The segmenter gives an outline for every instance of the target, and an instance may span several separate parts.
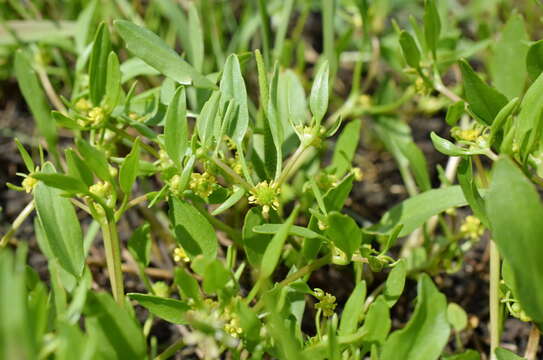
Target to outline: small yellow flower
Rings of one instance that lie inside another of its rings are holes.
[[[462,235],[474,241],[479,239],[483,235],[484,231],[484,227],[481,222],[477,217],[469,215],[465,218],[464,223],[460,226],[460,231]]]
[[[431,93],[432,89],[422,77],[418,77],[415,82],[415,92],[420,95],[427,95]]]
[[[178,247],[174,249],[173,255],[174,261],[178,263],[182,262],[186,263],[190,262],[190,259],[183,248],[182,247]]]
[[[76,102],[75,107],[76,110],[82,113],[87,114],[92,107],[92,105],[87,99],[83,98],[81,98]]]
[[[372,104],[372,99],[369,95],[363,94],[364,95],[360,95],[358,99],[359,104],[363,107],[370,107]]]
[[[231,320],[224,325],[224,330],[231,336],[235,338],[238,338],[242,333],[242,329],[239,324],[239,320],[236,318],[232,318]]]
[[[95,126],[101,125],[104,121],[105,119],[105,115],[104,110],[100,107],[94,107],[89,111],[88,116],[90,120],[90,123]]]
[[[25,189],[26,193],[31,193],[38,182],[38,180],[30,176],[26,176],[22,182],[22,187]]]
[[[99,197],[104,198],[110,195],[111,187],[110,183],[104,182],[99,182],[95,184],[94,184],[89,187],[89,192]]]
[[[216,178],[208,172],[201,173],[203,174],[197,173],[193,173],[189,185],[190,189],[197,195],[203,198],[206,198],[210,196],[214,190],[216,183]]]
[[[248,197],[249,203],[257,205],[262,206],[262,212],[264,217],[267,217],[271,208],[275,210],[279,209],[279,199],[280,189],[276,187],[273,182],[268,183],[267,181],[263,181],[258,184],[250,191],[252,195]]]
[[[353,176],[354,174],[354,179],[357,181],[362,181],[363,179],[363,173],[361,169],[357,167],[354,167],[352,170]]]
[[[315,288],[312,294],[320,301],[314,307],[322,310],[324,316],[328,317],[332,316],[337,305],[336,302],[336,297],[330,294],[325,292],[321,289]]]

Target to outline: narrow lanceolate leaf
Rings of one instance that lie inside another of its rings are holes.
[[[426,0],[425,4],[424,23],[424,32],[426,43],[434,58],[436,57],[437,46],[440,38],[441,27],[441,23],[435,0]]]
[[[74,208],[69,199],[61,196],[61,191],[55,188],[48,186],[41,181],[36,187],[34,194],[37,214],[43,226],[45,236],[48,246],[60,265],[68,272],[76,277],[80,276],[84,266],[83,237],[79,222]],[[45,174],[54,174],[55,170],[51,164],[46,163],[42,169]]]
[[[304,126],[307,120],[307,105],[305,92],[303,86],[295,72],[291,70],[286,70],[284,74],[285,74],[287,85],[287,100],[288,116],[290,123],[294,126]]]
[[[128,50],[151,66],[165,75],[182,84],[187,85],[191,85],[202,88],[215,89],[216,87],[212,82],[186,62],[158,36],[152,32],[146,29],[124,20],[116,20],[115,25],[119,33],[125,42]]]
[[[123,163],[120,168],[119,173],[119,184],[121,189],[125,194],[130,195],[132,187],[135,181],[139,171],[140,150],[139,147],[139,137],[134,143],[132,148],[130,152],[126,157]]]
[[[405,327],[391,334],[384,345],[381,360],[401,359],[408,360],[437,360],[439,357],[448,340],[450,332],[450,327],[447,318],[447,304],[445,296],[439,292],[428,275],[422,274],[418,283],[418,291],[417,302],[414,313]]]
[[[311,89],[310,98],[310,108],[316,125],[319,126],[327,111],[329,98],[329,65],[327,61],[322,63],[316,75]]]
[[[481,221],[485,226],[489,226],[485,208],[485,203],[478,190],[475,179],[473,175],[471,158],[466,159],[462,159],[458,168],[458,181],[463,191],[465,197],[473,212]]]
[[[231,54],[227,59],[223,69],[223,74],[220,84],[221,96],[220,105],[222,109],[226,102],[233,99],[238,106],[237,116],[232,117],[231,121],[226,126],[226,133],[236,144],[240,145],[247,130],[249,119],[249,115],[247,101],[247,93],[244,80],[241,71],[239,60],[236,54]]]
[[[510,99],[521,95],[524,89],[526,77],[526,56],[528,48],[525,43],[528,37],[522,15],[513,12],[502,31],[500,38],[494,47],[494,51],[490,63],[490,71],[495,87]]]
[[[410,67],[414,68],[418,68],[420,65],[420,60],[421,56],[420,51],[414,39],[407,31],[403,30],[400,34],[399,39],[400,45],[406,62]]]
[[[166,151],[173,162],[176,166],[181,166],[180,162],[188,147],[188,128],[186,114],[186,98],[184,86],[180,86],[176,91],[168,107],[166,114],[164,132],[164,139]]]
[[[438,151],[446,155],[451,156],[460,156],[481,154],[485,154],[485,149],[467,149],[457,145],[446,139],[442,138],[433,131],[431,134],[431,139],[434,146]]]
[[[343,130],[336,143],[332,159],[331,167],[334,171],[335,176],[341,178],[352,166],[352,162],[357,148],[360,135],[361,123],[359,118],[348,123]]]
[[[526,67],[529,77],[533,80],[537,79],[539,75],[543,72],[543,40],[539,40],[530,46],[526,56]]]
[[[99,106],[106,91],[108,60],[111,50],[111,45],[109,31],[105,23],[101,23],[95,35],[95,36],[89,63],[89,79],[90,97],[92,102],[95,106]]]
[[[383,215],[379,223],[369,228],[368,231],[379,233],[387,233],[391,231],[399,224],[404,225],[398,236],[405,236],[420,226],[432,216],[440,213],[452,207],[465,206],[467,202],[461,190],[460,186],[451,186],[449,187],[430,190],[410,198],[395,206]]]
[[[68,175],[59,174],[55,173],[46,173],[42,172],[42,173],[33,174],[32,177],[42,182],[48,186],[57,189],[70,193],[78,194],[79,193],[86,193],[88,190],[87,186],[78,178]]]
[[[201,72],[203,67],[204,51],[204,36],[200,19],[197,8],[193,3],[189,3],[189,9],[188,20],[190,32],[190,37],[189,35],[190,42],[190,46],[191,50],[188,54],[189,58],[195,69],[199,72]]]
[[[31,157],[24,147],[18,139],[15,139],[15,142],[25,165],[28,171],[29,172],[33,172],[35,168],[34,162],[33,161]]]
[[[465,96],[468,103],[473,113],[481,119],[486,125],[490,125],[502,107],[506,105],[508,101],[506,97],[498,91],[488,85],[476,74],[468,63],[464,60],[460,60],[459,64],[462,72]]]
[[[239,187],[229,196],[227,200],[214,210],[211,214],[215,216],[220,214],[230,208],[238,202],[242,198],[246,191],[243,188]]]
[[[114,52],[110,52],[107,61],[107,74],[105,90],[103,106],[105,107],[106,111],[111,112],[117,105],[119,101],[121,93],[121,75],[119,61],[117,56]]]
[[[202,109],[197,119],[196,124],[196,128],[200,139],[203,146],[207,147],[212,145],[214,132],[216,126],[218,109],[219,109],[220,92],[217,91],[212,93],[211,97],[207,100]]]
[[[36,74],[28,57],[21,49],[15,53],[15,73],[19,87],[28,106],[36,122],[37,127],[39,131],[45,138],[48,144],[50,151],[55,151],[55,147],[57,142],[57,135],[55,123],[50,114],[50,108],[47,102],[44,91],[42,89]]]
[[[128,295],[130,299],[137,301],[140,305],[148,309],[153,314],[171,323],[178,324],[185,324],[184,317],[185,312],[190,309],[190,306],[185,303],[185,302],[173,299],[144,294],[134,293],[129,293]]]
[[[543,323],[543,268],[541,264],[541,255],[543,251],[543,224],[541,220],[543,216],[543,207],[538,192],[532,183],[510,159],[502,158],[494,164],[492,183],[486,199],[486,209],[493,237],[502,255],[511,268],[515,285],[515,296],[520,302],[522,309],[537,323]]]
[[[391,271],[389,274],[385,283],[385,287],[383,293],[385,299],[388,306],[391,307],[395,304],[403,292],[405,284],[407,272],[407,265],[405,260],[401,259]]]
[[[366,282],[361,280],[355,287],[353,291],[349,297],[345,305],[341,318],[338,335],[340,336],[347,335],[351,334],[355,332],[358,326],[358,322],[364,310],[364,303],[366,296]]]
[[[290,228],[293,224],[295,220],[298,213],[299,207],[296,207],[289,217],[285,222],[278,230],[271,240],[266,249],[262,257],[261,271],[260,275],[262,279],[267,278],[271,276],[277,265],[279,261],[283,248],[283,246],[288,236]]]
[[[541,99],[541,95],[543,92],[543,76],[541,73],[536,80],[532,84],[527,91],[522,100],[520,107],[520,111],[516,120],[517,128],[516,139],[518,144],[528,143],[532,143],[532,141],[537,135],[536,129],[538,129],[542,120],[543,102]],[[521,149],[525,155],[532,149]],[[531,139],[524,139],[529,135]]]
[[[205,217],[191,204],[183,200],[173,198],[170,203],[170,214],[176,239],[186,252],[191,259],[199,255],[203,255],[207,259],[215,259],[217,252],[217,238],[214,229]]]
[[[277,179],[281,172],[282,164],[282,149],[284,138],[284,130],[283,128],[279,110],[279,91],[278,87],[279,83],[279,70],[276,65],[270,85],[267,109],[267,114],[266,118],[269,132],[272,138],[275,150],[275,178]],[[273,156],[269,158],[270,160]]]
[[[138,323],[125,308],[120,307],[113,299],[110,295],[104,292],[89,292],[85,308],[85,327],[90,337],[96,339],[96,343],[99,344],[96,351],[100,354],[99,358],[119,358],[142,359],[146,358],[146,342],[141,329]]]
[[[109,167],[106,156],[103,152],[98,149],[90,144],[85,140],[79,137],[76,141],[77,148],[88,166],[93,172],[96,176],[105,181],[109,181],[111,179],[111,175],[109,171]]]

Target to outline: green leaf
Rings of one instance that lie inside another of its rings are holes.
[[[35,166],[33,161],[31,157],[19,140],[16,137],[14,140],[25,165],[29,173],[31,173],[35,170]]]
[[[355,287],[345,304],[341,318],[338,335],[340,336],[349,335],[353,333],[357,330],[359,320],[363,312],[364,308],[364,303],[366,296],[366,281],[360,281]]]
[[[484,201],[481,196],[476,185],[472,170],[471,158],[466,159],[462,159],[458,167],[457,175],[459,184],[462,188],[464,195],[474,214],[481,220],[484,225],[488,227],[489,223],[487,218]]]
[[[383,344],[390,330],[392,322],[390,317],[389,308],[383,296],[378,296],[376,300],[369,307],[361,331],[367,334],[363,339],[364,342],[374,344]]]
[[[215,259],[206,266],[203,276],[203,288],[206,293],[210,294],[217,293],[218,290],[223,289],[231,277],[230,273],[219,260]]]
[[[60,196],[61,191],[46,185],[42,182],[36,186],[34,193],[37,214],[43,226],[45,236],[48,246],[62,268],[74,276],[79,277],[83,271],[84,265],[83,237],[80,225],[74,207],[67,198]],[[59,175],[54,173],[55,169],[51,164],[47,163],[43,166],[44,175]]]
[[[500,110],[491,126],[491,130],[489,138],[489,144],[492,145],[496,139],[497,135],[503,127],[508,119],[510,115],[512,115],[515,111],[520,102],[518,97],[512,99],[509,103]]]
[[[51,115],[57,125],[64,128],[78,130],[82,128],[75,120],[68,116],[64,115],[61,113],[57,111],[53,110],[52,112],[51,110]]]
[[[391,307],[395,304],[403,292],[405,284],[407,273],[407,265],[405,259],[401,259],[391,271],[389,274],[385,283],[385,287],[383,293],[385,299],[388,306]]]
[[[329,98],[329,78],[330,74],[328,61],[326,61],[321,64],[315,77],[311,89],[309,102],[314,121],[316,126],[319,127],[321,122],[325,115],[327,111]]]
[[[494,163],[492,182],[490,189],[485,199],[487,213],[490,223],[493,237],[502,255],[510,266],[514,277],[516,294],[524,311],[537,323],[543,323],[543,270],[540,256],[543,252],[543,244],[541,240],[543,233],[543,224],[540,220],[543,216],[543,206],[536,188],[515,164],[508,158],[502,158]]]
[[[164,140],[166,151],[173,162],[178,168],[185,153],[189,146],[188,137],[188,127],[186,115],[186,96],[184,87],[180,86],[176,91],[168,107],[165,117],[164,136]]]
[[[421,54],[419,49],[413,37],[406,31],[402,30],[399,37],[399,41],[403,54],[407,64],[411,67],[416,69],[420,67],[420,62]]]
[[[51,117],[50,110],[44,91],[42,89],[32,64],[27,55],[22,50],[18,50],[15,54],[14,66],[18,84],[25,100],[28,105],[33,116],[36,122],[37,127],[41,135],[45,137],[50,151],[55,152],[55,147],[57,143],[57,133],[55,123]]]
[[[71,149],[69,148],[65,150],[65,156],[68,167],[68,175],[72,177],[76,178],[80,180],[88,187],[92,185],[94,181],[92,172],[81,158]]]
[[[352,189],[354,176],[350,174],[343,179],[337,186],[329,190],[324,196],[324,202],[325,206],[328,211],[340,211],[343,207]]]
[[[191,62],[197,71],[201,72],[203,68],[204,52],[204,38],[202,26],[198,13],[198,10],[194,3],[189,3],[188,28],[190,29],[188,38],[190,39],[190,46],[191,50],[188,52],[188,56]]]
[[[449,106],[447,110],[446,119],[445,118],[446,122],[449,126],[455,126],[458,121],[461,117],[464,112],[465,108],[465,103],[461,100]]]
[[[525,87],[526,75],[526,56],[528,49],[525,43],[528,39],[526,31],[523,16],[517,13],[512,13],[502,31],[501,37],[495,44],[489,66],[490,73],[496,88],[510,99],[521,95]]]
[[[307,228],[299,226],[292,225],[289,231],[289,235],[312,239],[321,237],[323,236]],[[261,234],[276,234],[283,224],[264,224],[258,225],[253,227],[253,232]]]
[[[259,225],[263,224],[265,221],[259,209],[254,207],[249,210],[245,216],[242,234],[243,246],[249,263],[254,267],[260,266],[264,253],[268,245],[272,238],[272,236],[255,232],[254,229]]]
[[[443,360],[481,360],[481,357],[479,352],[471,349],[469,349],[459,354],[455,354],[443,357]]]
[[[79,15],[77,19],[76,26],[76,32],[74,37],[77,53],[81,56],[86,48],[89,38],[89,31],[91,27],[96,9],[97,2],[98,1],[94,0],[89,2],[85,8]]]
[[[119,171],[119,184],[122,191],[128,196],[131,192],[132,187],[136,179],[139,172],[140,151],[139,146],[139,138],[137,138],[129,154],[127,155],[122,164]]]
[[[495,353],[497,360],[523,360],[526,358],[521,357],[506,349],[499,347],[495,349]]]
[[[449,156],[463,156],[470,155],[483,154],[487,151],[484,149],[467,149],[460,146],[456,145],[450,141],[441,137],[434,132],[431,132],[431,139],[434,146],[439,152]]]
[[[173,299],[138,293],[129,293],[128,296],[131,300],[135,300],[142,306],[149,310],[153,314],[171,323],[178,324],[185,324],[184,315],[186,311],[190,310],[190,306],[185,303],[185,302]]]
[[[228,197],[229,198],[225,201],[211,213],[211,214],[215,216],[218,215],[227,210],[238,202],[244,196],[246,192],[244,188],[239,187]]]
[[[194,206],[187,202],[173,197],[170,202],[170,215],[175,235],[177,241],[184,249],[189,257],[192,259],[201,254],[207,259],[214,259],[217,253],[218,241],[214,229],[208,221]]]
[[[341,178],[352,166],[352,162],[358,146],[361,127],[361,119],[355,119],[357,120],[350,121],[344,128],[335,145],[332,160],[330,167],[336,171],[334,173],[336,177]]]
[[[383,348],[381,359],[384,360],[401,359],[408,360],[437,360],[448,341],[450,329],[447,319],[447,305],[445,296],[439,292],[428,275],[422,274],[418,283],[418,290],[417,303],[413,314],[409,321],[405,327],[392,333],[387,340]]]
[[[441,27],[441,23],[435,0],[425,0],[424,25],[424,32],[426,43],[435,60],[436,56],[437,48],[440,37]]]
[[[105,23],[101,23],[95,35],[89,62],[89,75],[90,83],[89,81],[90,98],[94,106],[100,106],[102,98],[103,98],[106,92],[106,86],[108,79],[108,60],[111,50],[110,34]]]
[[[387,233],[393,230],[399,223],[404,225],[398,236],[402,237],[409,234],[420,226],[431,217],[453,207],[465,206],[467,202],[459,185],[430,190],[412,197],[395,206],[383,215],[379,223],[370,227],[366,231],[377,233]]]
[[[334,245],[346,253],[349,260],[357,249],[358,250],[362,240],[362,234],[354,219],[349,216],[334,211],[329,213],[327,219],[328,223],[328,227],[325,233],[328,238],[330,238]]]
[[[99,358],[119,359],[123,358],[138,359],[146,359],[146,342],[141,329],[137,322],[129,313],[126,309],[119,306],[108,293],[100,292],[89,292],[85,309],[85,326],[90,337],[94,337],[99,345],[96,348],[101,355]]]
[[[192,276],[183,268],[177,267],[175,271],[174,281],[178,288],[182,296],[187,299],[192,299],[198,303],[200,303],[202,299],[202,296],[200,292],[200,288],[198,283],[196,279]]]
[[[233,99],[239,107],[237,114],[227,126],[226,133],[239,147],[243,139],[247,130],[249,122],[249,115],[247,101],[247,93],[238,58],[235,54],[231,54],[227,59],[223,69],[223,73],[220,84],[221,98],[220,103],[220,107],[223,108],[226,102]]]
[[[149,264],[150,260],[151,245],[150,228],[149,224],[145,223],[134,230],[134,231],[127,243],[128,249],[136,261],[146,268]]]
[[[29,322],[32,321],[31,312],[27,305],[29,295],[26,290],[27,282],[25,275],[25,264],[27,252],[27,248],[26,244],[22,242],[15,255],[8,247],[0,251],[0,291],[4,295],[0,297],[0,316],[2,320],[0,323],[0,358],[7,359],[38,359],[37,353],[40,352],[36,342],[37,339],[33,336]]]
[[[214,92],[204,105],[197,119],[196,124],[198,135],[201,141],[203,146],[212,146],[214,132],[216,125],[217,119],[217,115],[219,108],[220,92],[216,91],[218,92]]]
[[[543,70],[543,40],[538,41],[531,44],[526,55],[526,68],[529,75],[532,80],[537,79]]]
[[[117,56],[114,52],[110,52],[107,61],[107,76],[106,81],[104,98],[103,105],[108,112],[110,112],[118,105],[121,94],[121,75],[119,61]]]
[[[472,111],[476,115],[487,125],[491,124],[498,113],[508,102],[507,98],[497,90],[488,85],[476,74],[468,63],[464,60],[460,60],[459,63],[463,78],[464,84],[464,90],[467,101]]]
[[[159,37],[151,31],[124,20],[116,20],[114,23],[120,35],[126,43],[126,46],[129,51],[163,74],[184,85],[192,85],[199,88],[216,89],[216,86],[208,79],[186,62]]]
[[[279,83],[279,68],[276,66],[270,83],[268,104],[267,109],[267,115],[266,117],[268,129],[273,141],[275,152],[272,157],[275,157],[275,178],[277,179],[281,173],[282,161],[282,148],[284,140],[284,131],[281,118],[279,111],[279,91],[278,87]]]
[[[109,169],[109,165],[106,156],[103,151],[101,151],[90,144],[85,140],[81,138],[76,138],[76,144],[77,148],[86,163],[96,176],[105,181],[111,181],[111,175]]]
[[[543,91],[543,77],[541,74],[532,84],[527,91],[522,100],[520,107],[520,111],[516,119],[517,130],[516,135],[516,140],[518,144],[524,144],[527,140],[525,139],[528,135],[531,139],[527,142],[531,144],[537,135],[538,137],[536,129],[539,129],[542,121],[543,103],[541,100],[541,94]],[[532,149],[526,148],[521,150],[523,155],[527,155]]]
[[[447,309],[447,318],[449,322],[456,332],[460,332],[466,328],[468,324],[468,318],[466,313],[462,307],[455,303],[449,303]]]
[[[287,88],[287,98],[288,118],[293,127],[296,126],[304,126],[307,120],[307,103],[304,88],[300,80],[294,71],[287,69],[284,74],[286,78]]]
[[[296,207],[285,222],[273,237],[269,243],[263,255],[262,260],[260,276],[261,279],[267,278],[271,276],[277,265],[279,261],[281,254],[283,250],[283,246],[288,236],[291,227],[296,219],[300,207]]]
[[[75,194],[80,193],[84,194],[88,192],[88,187],[77,178],[70,176],[61,174],[53,173],[41,173],[37,173],[32,175],[32,177],[43,182],[47,186]]]

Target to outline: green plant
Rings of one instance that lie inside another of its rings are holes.
[[[465,254],[490,230],[489,255],[490,358],[505,359],[518,357],[499,346],[505,319],[509,314],[533,325],[525,357],[535,359],[543,313],[540,256],[543,207],[537,190],[543,183],[540,134],[542,126],[540,41],[527,46],[526,20],[513,12],[501,31],[487,58],[490,78],[481,77],[466,59],[489,49],[490,37],[473,41],[460,36],[458,26],[463,17],[445,18],[452,11],[444,1],[426,0],[423,5],[356,1],[201,2],[182,8],[167,0],[149,3],[146,14],[128,2],[119,0],[100,10],[97,1],[73,3],[63,16],[68,17],[81,10],[77,20],[39,34],[41,22],[29,19],[30,31],[22,33],[13,19],[46,12],[46,0],[27,8],[10,1],[5,13],[7,58],[14,61],[13,73],[45,143],[32,148],[15,140],[26,169],[21,184],[7,184],[10,189],[31,194],[32,198],[0,241],[0,290],[0,315],[0,353],[3,358],[169,358],[187,349],[204,358],[358,359],[480,359],[479,352],[466,348],[461,335],[472,327],[463,308],[446,297],[430,276],[458,272]],[[350,193],[366,175],[355,163],[357,148],[366,129],[394,159],[408,196],[371,224],[348,207]],[[438,114],[450,128],[451,141],[435,133],[428,134],[436,150],[448,157],[446,168],[438,168],[437,179],[428,169],[428,159],[416,143],[402,113]],[[18,229],[35,212],[33,227],[39,249],[48,260],[48,284],[27,263],[28,244],[13,239]],[[312,275],[331,269],[352,278],[352,289],[337,294],[322,286],[313,288]],[[322,12],[322,56],[307,48],[301,33],[313,10]],[[416,280],[416,304],[406,323],[399,327],[394,316],[409,279]],[[151,328],[158,322],[177,325],[174,339],[159,342]],[[96,263],[106,268],[109,291],[95,291]],[[103,248],[105,263],[89,255],[90,249]],[[474,214],[460,217],[454,209],[468,205]],[[139,276],[137,288],[126,281],[129,271]],[[462,78],[452,85],[442,79],[455,72]],[[385,18],[397,14],[399,22],[385,28]],[[405,18],[401,12],[412,10],[421,16]],[[357,55],[348,67],[342,55]],[[178,38],[185,56],[173,50]],[[101,20],[91,39],[91,31],[98,15]],[[476,16],[475,4],[463,16]],[[346,67],[352,80],[343,80]]]

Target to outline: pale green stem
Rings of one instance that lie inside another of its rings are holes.
[[[14,221],[9,231],[1,238],[0,243],[0,248],[4,247],[8,244],[10,240],[21,225],[32,212],[34,210],[35,204],[33,200],[28,203]]]
[[[500,325],[501,321],[500,316],[500,302],[499,293],[500,271],[500,256],[499,251],[495,243],[491,240],[489,245],[490,247],[490,291],[489,302],[490,310],[490,329],[491,341],[490,352],[491,350],[490,359],[493,360],[497,359],[494,352],[497,347],[499,347],[500,339]]]
[[[122,307],[124,306],[124,287],[121,261],[120,246],[116,224],[113,218],[109,217],[102,222],[102,231],[106,256],[107,267],[113,295],[117,303]]]

